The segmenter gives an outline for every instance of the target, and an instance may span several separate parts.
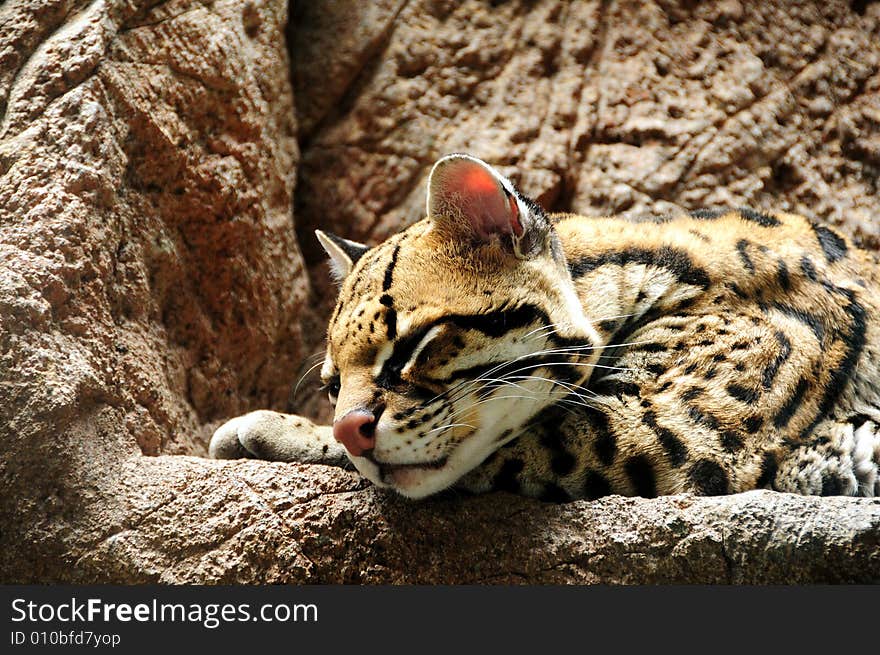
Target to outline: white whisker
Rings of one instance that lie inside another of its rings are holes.
[[[571,321],[566,323],[551,323],[547,325],[541,326],[525,334],[522,338],[524,339],[534,334],[547,330],[552,330],[555,332],[560,330],[564,327],[570,327],[574,325]]]
[[[464,423],[453,423],[446,425],[442,426],[429,430],[424,434],[426,435],[436,431],[441,430],[447,429],[455,427],[468,427],[472,429],[477,429],[476,427],[470,424]]]
[[[307,361],[310,361],[318,359],[323,359],[326,355],[327,350],[324,350],[313,354],[308,357],[307,356]]]
[[[292,399],[295,399],[298,389],[303,381],[310,373],[323,364],[320,360],[319,362],[311,366],[300,378],[295,387],[292,395]]]

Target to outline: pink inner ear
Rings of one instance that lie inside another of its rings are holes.
[[[474,164],[470,164],[469,168],[464,170],[461,175],[461,185],[463,189],[472,194],[485,194],[489,195],[496,194],[499,188],[499,184],[491,174],[482,167]]]
[[[439,191],[443,199],[460,210],[478,236],[485,239],[494,234],[504,234],[512,231],[519,237],[522,233],[516,202],[513,197],[508,197],[500,183],[491,172],[476,162],[464,159],[447,164],[447,170],[441,172],[441,182]]]

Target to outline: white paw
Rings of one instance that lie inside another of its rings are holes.
[[[216,459],[236,459],[256,456],[244,445],[243,436],[247,441],[247,435],[260,420],[260,415],[266,413],[264,409],[231,419],[219,427],[214,433],[209,444],[208,451],[209,457]]]
[[[340,464],[346,459],[344,449],[333,439],[331,429],[326,426],[318,426],[303,417],[266,410],[258,410],[230,420],[216,430],[209,445],[209,457],[219,459],[253,458],[274,461]]]

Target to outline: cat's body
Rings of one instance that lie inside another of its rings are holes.
[[[449,156],[436,165],[429,184],[428,217],[373,249],[320,234],[344,281],[328,331],[328,355],[321,373],[337,403],[333,429],[271,412],[256,412],[226,423],[213,437],[210,453],[218,457],[254,456],[275,460],[340,463],[347,455],[368,479],[419,498],[455,484],[471,491],[503,489],[551,499],[591,498],[610,493],[647,496],[684,492],[723,494],[764,487],[810,494],[880,495],[880,283],[876,261],[831,230],[797,215],[751,211],[698,212],[652,223],[563,215],[547,216],[486,164],[465,156]]]

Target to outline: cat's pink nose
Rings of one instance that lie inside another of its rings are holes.
[[[361,456],[365,451],[373,449],[375,445],[375,426],[376,420],[373,413],[366,410],[357,409],[349,412],[333,423],[333,431],[334,437],[338,442],[342,443],[352,456]]]

